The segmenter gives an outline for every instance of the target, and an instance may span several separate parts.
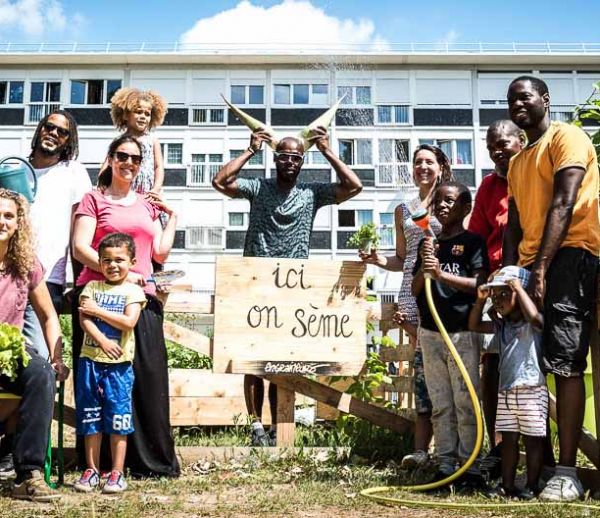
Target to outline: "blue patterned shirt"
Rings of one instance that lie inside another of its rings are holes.
[[[245,237],[244,256],[251,257],[272,257],[302,259],[308,257],[313,224],[318,208],[336,203],[334,183],[298,183],[288,192],[278,190],[276,179],[247,179],[241,178],[237,180],[238,190],[237,197],[249,199],[251,205],[248,230]]]

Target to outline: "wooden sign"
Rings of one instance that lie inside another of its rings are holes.
[[[355,261],[306,260],[234,257],[217,257],[216,269],[215,314],[213,354],[213,372],[224,372],[254,374],[351,375],[358,374],[365,360],[366,354],[365,338],[366,312],[364,297],[366,289],[365,264]]]

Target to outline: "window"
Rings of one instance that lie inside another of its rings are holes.
[[[368,139],[339,139],[339,155],[342,161],[348,165],[368,165],[372,164],[372,141]]]
[[[329,166],[329,162],[327,160],[321,152],[317,150],[312,150],[305,153],[304,161],[304,165],[325,165]]]
[[[122,84],[121,80],[71,80],[71,104],[81,104],[94,105],[109,104],[115,92],[120,89]]]
[[[231,103],[238,105],[243,105],[247,104],[254,105],[264,105],[264,86],[260,85],[231,85]]]
[[[410,105],[377,105],[377,124],[408,124],[410,121]]]
[[[338,99],[344,97],[341,104],[344,105],[371,105],[371,86],[338,86]]]
[[[329,100],[328,97],[328,84],[274,84],[274,105],[327,105]]]
[[[181,165],[183,162],[183,143],[161,143],[161,151],[163,155],[163,158],[165,165]]]
[[[0,104],[23,104],[24,82],[22,81],[0,81]]]
[[[248,220],[248,214],[243,212],[230,212],[228,215],[229,223],[229,227],[246,227]]]
[[[380,239],[380,248],[395,248],[394,231],[394,212],[388,212],[386,213],[380,213],[379,217],[380,221],[379,231]]]
[[[223,164],[223,154],[192,154],[192,160],[190,172],[190,177],[188,181],[188,185],[195,186],[211,186],[212,180]]]
[[[357,228],[364,224],[371,223],[373,220],[373,210],[338,210],[338,227]]]
[[[376,167],[376,185],[395,186],[413,186],[413,181],[410,160],[410,145],[409,140],[395,139],[381,139],[378,141],[379,147],[379,161]]]
[[[472,157],[472,142],[468,139],[458,139],[454,140],[448,139],[421,139],[419,144],[429,144],[438,146],[449,158],[452,166],[458,166],[465,165],[472,166],[473,162]]]
[[[60,109],[61,86],[61,82],[47,82],[35,81],[30,83],[30,101],[27,112],[26,121],[31,124],[36,124],[45,116],[55,110]]]
[[[191,249],[214,248],[223,248],[223,243],[224,229],[221,227],[188,227],[185,232],[186,240],[186,248]]]
[[[194,107],[191,111],[191,125],[225,125],[225,108],[198,108]]]
[[[263,151],[262,149],[255,152],[255,153],[249,160],[246,164],[248,166],[263,166]],[[239,157],[245,150],[230,150],[230,160]]]

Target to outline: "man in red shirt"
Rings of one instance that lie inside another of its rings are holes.
[[[468,229],[484,238],[486,241],[491,273],[502,267],[502,247],[504,230],[507,224],[508,212],[508,187],[507,176],[511,157],[518,153],[525,146],[525,137],[521,129],[510,120],[498,120],[490,125],[487,132],[486,141],[489,155],[495,166],[495,170],[483,179],[478,189]],[[499,354],[495,351],[484,354],[482,359],[481,391],[485,420],[490,444],[495,445],[495,427],[498,390],[498,378]],[[500,462],[499,451],[493,448],[488,457],[491,469]]]

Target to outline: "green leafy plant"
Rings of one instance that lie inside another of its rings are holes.
[[[30,357],[25,349],[25,339],[20,329],[15,326],[5,323],[0,323],[0,373],[9,378],[12,382],[16,379],[18,367],[22,364],[24,368],[28,365]]]
[[[192,350],[170,341],[166,339],[166,345],[169,368],[192,369],[212,369],[212,360],[210,357],[202,355]]]
[[[600,97],[598,97],[600,90],[600,82],[596,82],[594,86],[593,90],[588,99],[575,108],[573,123],[579,127],[583,126],[586,119],[596,121],[596,123],[600,123]],[[592,142],[595,148],[597,155],[600,156],[600,130],[596,130],[591,136]]]
[[[353,248],[364,250],[368,253],[371,248],[377,248],[380,239],[375,224],[371,222],[372,223],[363,224],[347,241],[347,245]]]

